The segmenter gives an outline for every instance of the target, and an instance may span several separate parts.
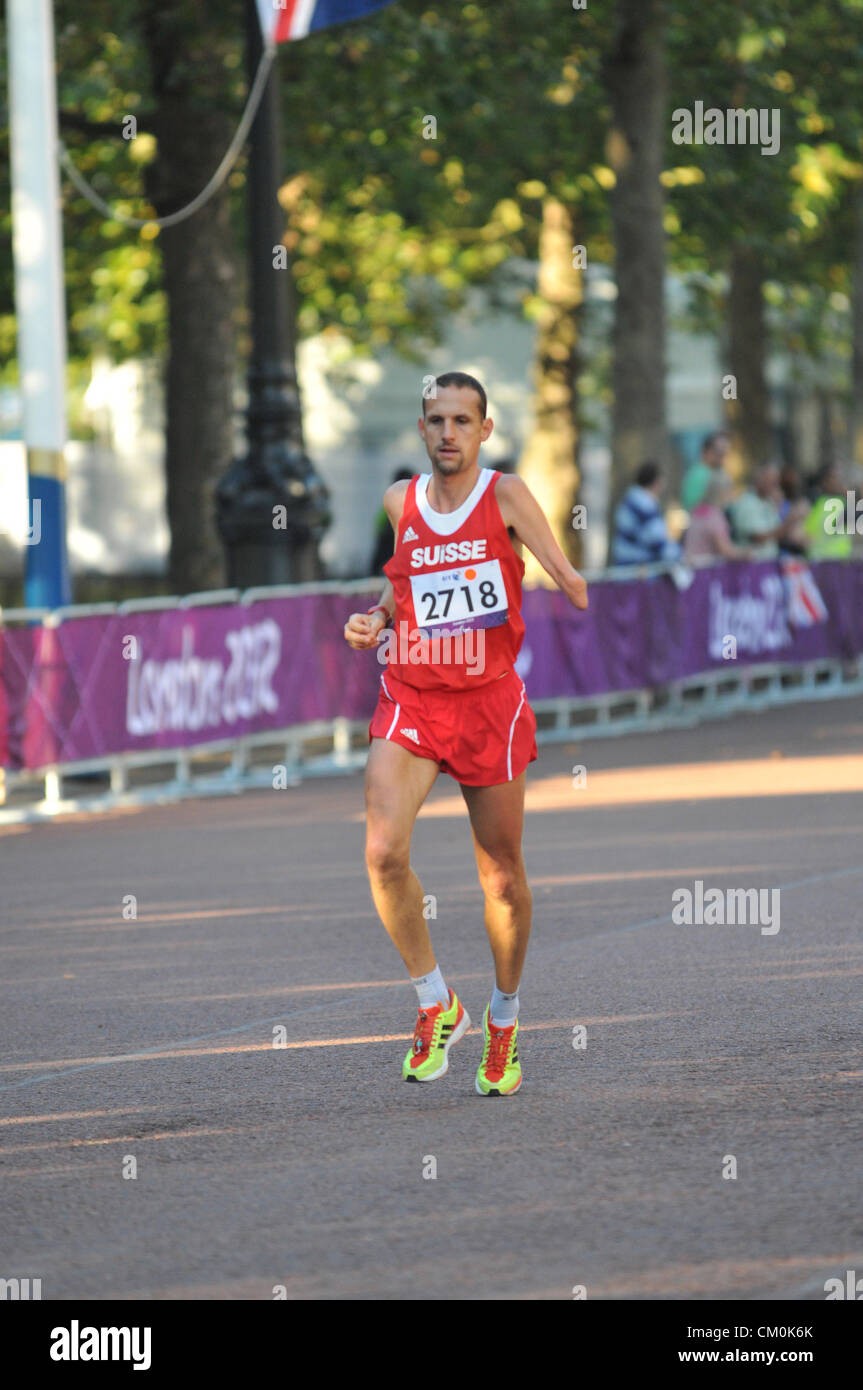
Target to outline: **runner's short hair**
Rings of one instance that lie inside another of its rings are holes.
[[[481,418],[485,420],[487,413],[487,396],[482,384],[475,378],[467,373],[456,371],[450,371],[435,378],[435,386],[439,388],[455,387],[461,389],[472,389],[477,393],[480,402]],[[423,393],[422,402],[423,417],[425,418],[427,397]]]

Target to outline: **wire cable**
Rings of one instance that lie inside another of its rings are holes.
[[[244,145],[261,100],[277,49],[276,44],[269,44],[264,50],[237,130],[224,156],[212,177],[198,195],[184,207],[164,217],[135,218],[109,206],[77,168],[62,141],[58,141],[58,157],[69,178],[81,194],[104,216],[125,226],[136,229],[152,226],[163,228],[175,225],[191,217],[210,200],[226,180]]]

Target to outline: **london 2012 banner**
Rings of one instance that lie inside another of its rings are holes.
[[[300,39],[313,32],[356,18],[360,18],[389,4],[392,0],[257,0],[264,40],[269,43],[279,43]]]
[[[325,591],[240,603],[69,617],[57,625],[0,625],[0,767],[32,769],[116,753],[189,746],[340,717],[360,721],[371,717],[385,663],[396,656],[385,648],[357,654],[344,642],[343,629],[350,612],[364,607],[381,588],[370,581],[368,596]],[[683,589],[668,575],[592,583],[590,610],[576,613],[558,591],[527,589],[523,608],[527,629],[517,666],[531,700],[590,697],[607,692],[655,688],[704,671],[773,662],[796,663],[825,659],[855,661],[863,651],[863,562],[825,560],[810,567],[794,562],[727,563],[699,570]],[[482,663],[470,661],[480,684]]]

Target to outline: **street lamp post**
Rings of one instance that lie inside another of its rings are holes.
[[[249,239],[249,272],[252,345],[248,372],[247,453],[231,465],[216,489],[217,521],[226,550],[229,585],[237,587],[302,582],[321,577],[318,544],[329,523],[328,490],[305,452],[295,360],[293,293],[290,269],[274,266],[284,227],[284,214],[276,197],[280,181],[280,129],[278,80],[274,64],[251,130],[247,191]],[[247,58],[250,85],[254,78],[264,48],[255,0],[246,0]]]

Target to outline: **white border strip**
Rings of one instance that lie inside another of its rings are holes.
[[[526,689],[522,681],[522,695],[510,728],[507,755],[507,771],[508,775],[507,780],[512,780],[511,750],[515,726],[526,697]]]
[[[298,0],[290,25],[290,36],[292,40],[306,36],[309,31],[309,27],[317,0]]]

